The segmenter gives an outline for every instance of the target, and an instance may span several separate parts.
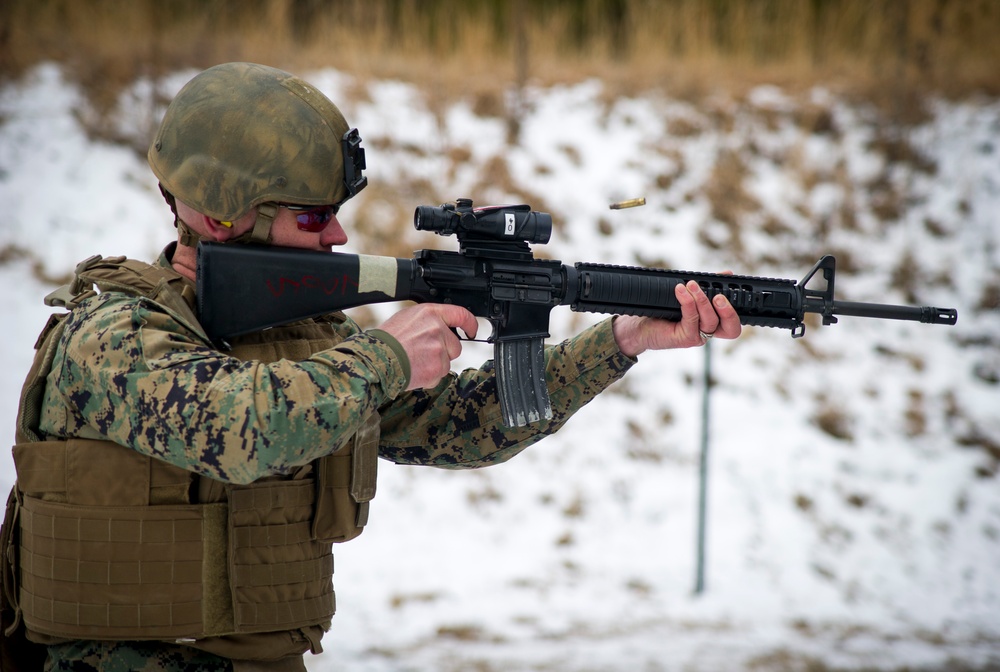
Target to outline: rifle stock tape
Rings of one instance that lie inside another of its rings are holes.
[[[395,258],[369,255],[358,255],[359,263],[358,293],[379,292],[391,296],[396,292],[397,263]]]

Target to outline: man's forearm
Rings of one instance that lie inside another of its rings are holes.
[[[493,364],[449,376],[437,388],[409,393],[382,410],[382,456],[398,463],[431,465],[449,468],[473,468],[506,461],[528,446],[557,430],[571,416],[624,374],[635,361],[622,354],[614,338],[612,323],[609,319],[560,344],[546,348],[546,378],[553,409],[553,419],[519,428],[509,428],[503,424],[497,396]]]

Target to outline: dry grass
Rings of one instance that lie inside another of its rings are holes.
[[[293,70],[332,66],[364,76],[394,77],[429,85],[442,96],[473,93],[488,103],[499,87],[533,81],[548,83],[600,76],[608,82],[610,96],[650,88],[669,88],[675,96],[696,97],[719,86],[736,92],[763,81],[794,88],[819,82],[883,102],[903,118],[913,108],[913,101],[930,90],[953,96],[1000,92],[1000,41],[993,39],[1000,26],[1000,4],[989,0],[894,0],[803,2],[799,0],[731,0],[724,2],[633,0],[507,0],[341,0],[335,3],[316,0],[87,0],[7,0],[0,4],[0,77],[13,77],[42,60],[65,62],[89,91],[95,106],[110,105],[120,87],[138,78],[186,67],[202,67],[230,60],[254,60]]]
[[[983,284],[981,295],[975,307],[977,310],[985,312],[1000,310],[1000,279],[995,278]]]
[[[717,249],[724,247],[741,256],[744,250],[740,225],[746,213],[760,211],[761,205],[747,190],[744,183],[750,173],[741,151],[725,150],[720,155],[715,164],[710,178],[705,188],[705,194],[709,202],[712,218],[720,223],[725,231],[725,240],[714,239],[712,231],[704,229],[699,233],[700,240],[709,247]]]
[[[904,423],[907,436],[913,438],[924,435],[926,433],[928,421],[925,396],[921,390],[915,389],[909,391],[909,401],[904,414]]]
[[[0,249],[0,266],[26,259],[30,262],[32,276],[42,282],[52,286],[57,286],[68,283],[72,280],[72,273],[66,273],[55,276],[48,273],[42,260],[35,251],[17,245],[5,244]]]
[[[900,292],[908,303],[914,304],[919,302],[918,291],[921,279],[924,273],[911,249],[907,249],[901,254],[893,268],[891,274],[890,286]]]
[[[810,419],[812,423],[824,432],[836,439],[849,443],[854,442],[853,420],[846,410],[840,406],[836,405],[826,398],[819,398],[816,409]]]

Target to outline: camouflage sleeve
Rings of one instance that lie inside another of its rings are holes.
[[[365,333],[355,334],[339,345],[298,363],[283,360],[272,364],[235,359],[217,351],[154,302],[109,291],[88,301],[70,316],[46,385],[40,427],[46,434],[65,437],[106,438],[185,469],[222,481],[248,483],[268,475],[282,473],[335,450],[353,435],[363,419],[401,393],[406,380],[399,361],[386,344]]]
[[[545,436],[556,431],[576,412],[612,383],[621,378],[634,362],[619,351],[611,330],[612,319],[608,319],[567,341],[546,349],[546,377],[553,409],[553,420],[515,429],[502,425],[492,361],[477,370],[471,369],[447,377],[436,388],[407,393],[382,410],[381,456],[398,463],[430,465],[448,468],[476,468],[505,461]]]

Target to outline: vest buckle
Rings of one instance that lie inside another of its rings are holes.
[[[52,307],[64,307],[71,310],[76,307],[83,301],[97,294],[81,276],[84,273],[103,259],[101,255],[94,255],[78,263],[74,272],[74,278],[69,284],[59,287],[44,298],[45,305]]]

